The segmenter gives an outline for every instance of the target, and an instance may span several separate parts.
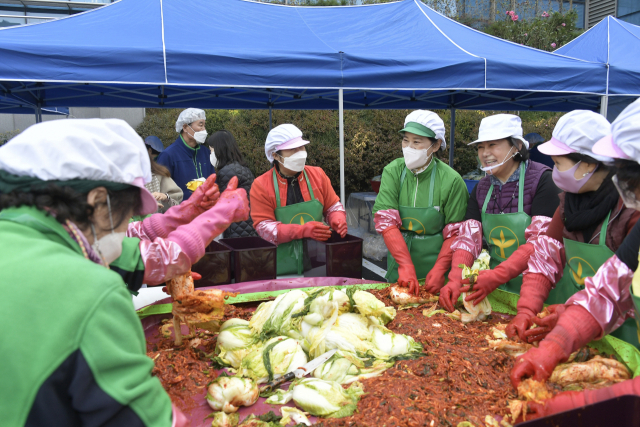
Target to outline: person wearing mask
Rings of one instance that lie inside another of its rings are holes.
[[[163,213],[170,207],[180,204],[183,198],[183,192],[174,182],[169,171],[166,167],[161,165],[156,162],[158,155],[164,151],[164,146],[158,137],[154,136],[147,136],[144,141],[148,151],[151,165],[152,177],[152,181],[144,186],[152,193],[158,204],[158,212]]]
[[[466,185],[460,175],[445,163],[433,157],[434,153],[446,148],[444,123],[438,115],[430,111],[416,110],[408,115],[401,130],[403,158],[396,159],[384,168],[379,193],[373,207],[375,230],[382,235],[388,250],[386,279],[390,282],[397,282],[400,286],[409,287],[410,293],[419,294],[418,277],[423,278],[432,269],[441,250],[452,243],[442,233],[446,225],[459,222],[464,218],[469,195]]]
[[[524,378],[530,377],[538,381],[546,380],[558,364],[567,360],[570,354],[594,339],[599,339],[619,327],[627,318],[635,313],[636,323],[640,318],[640,272],[638,268],[638,254],[640,250],[640,226],[637,222],[632,231],[624,240],[614,255],[601,266],[593,277],[585,279],[585,288],[572,296],[563,306],[561,310],[556,310],[557,322],[537,348],[533,348],[517,358],[511,373],[511,381],[516,388]],[[626,207],[640,211],[640,100],[637,100],[622,111],[611,127],[612,134],[602,139],[592,147],[595,154],[614,158],[612,180]],[[546,416],[625,395],[640,395],[640,376],[603,389],[564,392],[542,402],[529,402],[528,419]]]
[[[487,176],[480,180],[471,194],[464,220],[445,229],[445,235],[453,241],[448,248],[443,247],[435,266],[426,278],[426,289],[432,293],[440,292],[440,302],[448,311],[454,311],[454,305],[462,291],[462,270],[460,264],[471,266],[482,250],[482,238],[487,241],[491,258],[490,265],[495,270],[506,258],[511,258],[507,274],[503,274],[500,269],[500,279],[486,277],[492,287],[498,280],[502,289],[519,294],[522,278],[518,275],[526,268],[531,250],[527,252],[522,251],[512,258],[513,253],[526,242],[526,231],[535,216],[552,217],[558,205],[558,189],[553,182],[551,169],[528,159],[528,142],[524,140],[520,117],[509,114],[498,114],[482,119],[477,140],[469,144],[477,147],[479,159]],[[450,267],[449,282],[444,286],[444,275]]]
[[[542,311],[544,301],[548,304],[563,304],[573,295],[584,287],[585,279],[594,275],[598,268],[615,253],[640,217],[640,212],[625,207],[611,179],[613,174],[606,165],[613,158],[593,153],[593,146],[602,138],[610,134],[611,126],[603,116],[591,111],[578,110],[568,113],[559,119],[553,132],[551,140],[539,146],[540,152],[551,157],[555,164],[552,176],[555,183],[563,192],[559,196],[560,204],[551,220],[538,221],[537,238],[532,239],[533,230],[529,230],[528,240],[511,256],[517,258],[518,252],[533,250],[524,273],[517,314],[505,331],[511,339],[517,335],[524,341],[530,342],[539,341],[546,328],[530,329],[533,324],[543,326],[552,321],[552,317],[539,319],[536,314]],[[511,263],[510,257],[497,268],[487,274],[483,272],[474,293],[466,299],[479,301],[497,287],[500,277],[498,269],[508,270]],[[614,333],[619,338],[637,345],[637,331],[632,318]]]
[[[216,171],[210,161],[210,151],[202,148],[208,135],[205,129],[206,117],[204,110],[189,108],[181,112],[177,120],[175,130],[179,133],[178,138],[157,157],[157,162],[168,169],[172,178],[182,191],[184,197],[190,196],[193,192],[186,187],[188,182],[201,178],[207,178]]]
[[[217,184],[221,192],[224,191],[230,179],[235,176],[238,178],[238,187],[244,189],[249,193],[255,177],[244,160],[234,136],[228,130],[220,130],[209,136],[206,142],[211,151],[211,162],[217,172]],[[258,236],[253,226],[253,222],[250,217],[248,220],[231,224],[228,229],[224,231],[223,238],[232,238]]]
[[[149,158],[141,138],[122,120],[70,119],[40,123],[30,127],[0,148],[0,231],[3,243],[0,247],[0,282],[6,284],[0,304],[0,314],[6,327],[0,345],[2,353],[0,399],[3,403],[3,423],[10,425],[104,426],[108,425],[187,426],[187,419],[171,402],[158,379],[151,375],[153,361],[146,356],[144,333],[121,277],[106,266],[119,256],[123,239],[131,216],[153,213],[157,207],[156,201],[143,185],[151,179]]]
[[[328,177],[321,168],[306,165],[307,154],[305,146],[310,143],[302,138],[302,132],[292,124],[282,124],[272,129],[267,136],[265,144],[265,154],[272,167],[269,171],[255,179],[250,191],[251,207],[251,217],[256,231],[260,237],[278,246],[277,253],[277,275],[301,274],[308,269],[306,243],[302,240],[310,238],[319,241],[326,241],[332,236],[331,228],[343,238],[347,233],[346,212],[334,190]],[[323,216],[329,225],[323,224]]]

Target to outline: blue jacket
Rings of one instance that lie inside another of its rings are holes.
[[[216,171],[210,161],[210,150],[205,146],[199,144],[195,149],[188,146],[180,135],[176,140],[157,157],[157,162],[162,165],[166,166],[169,170],[172,178],[178,186],[182,189],[184,196],[183,200],[185,200],[193,193],[185,187],[188,182],[201,177],[207,178]]]

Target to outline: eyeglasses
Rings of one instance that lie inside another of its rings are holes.
[[[626,207],[631,209],[640,210],[640,201],[638,201],[635,192],[629,189],[627,182],[619,182],[617,175],[613,175],[612,181],[623,201]]]

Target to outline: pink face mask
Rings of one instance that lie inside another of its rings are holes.
[[[579,162],[567,171],[559,171],[556,166],[554,166],[552,176],[553,180],[557,187],[566,192],[577,194],[599,167],[597,165],[592,172],[586,174],[580,179],[576,179],[574,174],[581,162]]]

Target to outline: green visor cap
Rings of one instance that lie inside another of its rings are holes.
[[[404,132],[409,132],[417,135],[434,138],[437,136],[431,129],[416,122],[408,122],[405,126],[399,133],[404,134]]]

